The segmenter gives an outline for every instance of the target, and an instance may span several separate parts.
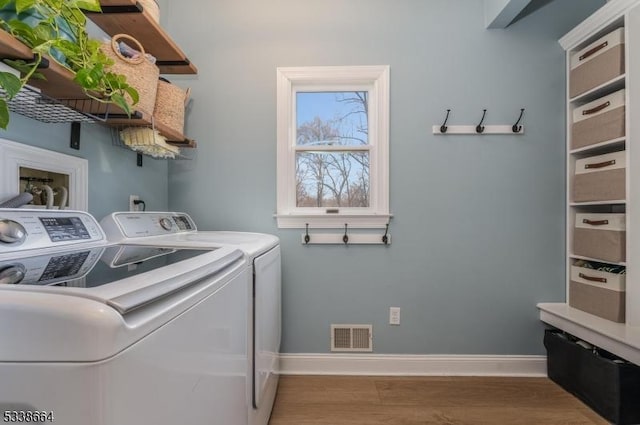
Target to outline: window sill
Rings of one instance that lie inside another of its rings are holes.
[[[350,228],[385,228],[389,220],[394,216],[391,214],[339,214],[335,215],[317,214],[275,214],[277,220],[278,228],[306,228],[307,224],[311,228],[344,228],[345,224]]]

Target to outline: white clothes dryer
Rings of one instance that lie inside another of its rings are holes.
[[[249,348],[248,381],[248,425],[267,425],[276,395],[279,377],[279,356],[281,337],[281,261],[279,240],[276,236],[258,233],[198,230],[196,224],[188,214],[181,212],[116,212],[102,219],[100,223],[110,242],[144,245],[162,244],[168,246],[188,248],[213,248],[230,247],[242,250],[245,254],[252,291],[248,319],[248,342]]]
[[[225,425],[245,423],[247,415],[247,360],[248,270],[243,252],[231,247],[198,249],[148,245],[128,245],[109,243],[96,220],[87,213],[72,211],[0,209],[0,320],[3,324],[0,331],[0,408],[5,422],[34,422],[73,425],[174,425],[178,423],[193,425]]]

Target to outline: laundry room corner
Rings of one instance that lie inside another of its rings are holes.
[[[448,354],[541,355],[543,329],[534,306],[542,299],[564,299],[563,231],[564,175],[564,61],[558,38],[604,3],[597,1],[561,1],[532,4],[506,29],[486,29],[482,1],[384,2],[280,2],[274,8],[257,1],[170,5],[166,24],[180,43],[192,47],[201,76],[187,79],[194,92],[194,108],[189,119],[189,132],[201,141],[197,161],[172,163],[169,167],[169,206],[178,210],[187,205],[196,220],[210,228],[241,229],[277,234],[282,242],[283,274],[283,353],[330,353],[330,324],[373,324],[373,351],[379,354]],[[302,230],[276,228],[276,68],[284,66],[390,65],[390,135],[390,246],[304,246],[301,241]],[[451,108],[451,124],[477,124],[486,108],[486,124],[513,124],[524,107],[524,135],[442,136],[431,134],[432,125],[439,125]],[[402,325],[390,327],[388,317],[390,306],[402,307]],[[537,277],[542,266],[546,279]],[[189,19],[189,29],[180,23]]]

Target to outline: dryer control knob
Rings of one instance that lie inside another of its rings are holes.
[[[159,222],[162,228],[168,231],[172,229],[173,225],[172,221],[169,219],[165,217],[159,220]]]
[[[25,277],[26,271],[25,267],[21,264],[13,264],[1,270],[0,271],[0,284],[17,284],[21,282]]]
[[[24,242],[26,238],[27,233],[24,227],[19,223],[15,221],[6,219],[0,219],[0,243],[7,244],[20,244]]]

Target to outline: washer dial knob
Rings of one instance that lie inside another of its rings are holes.
[[[21,282],[25,277],[26,271],[25,267],[21,264],[12,264],[5,268],[0,270],[0,284],[17,284]]]
[[[172,221],[169,219],[165,217],[164,217],[160,219],[159,222],[162,228],[168,231],[172,229],[173,225]]]
[[[0,219],[0,243],[7,244],[21,244],[25,241],[27,234],[26,229],[19,223],[15,221],[7,219]]]

